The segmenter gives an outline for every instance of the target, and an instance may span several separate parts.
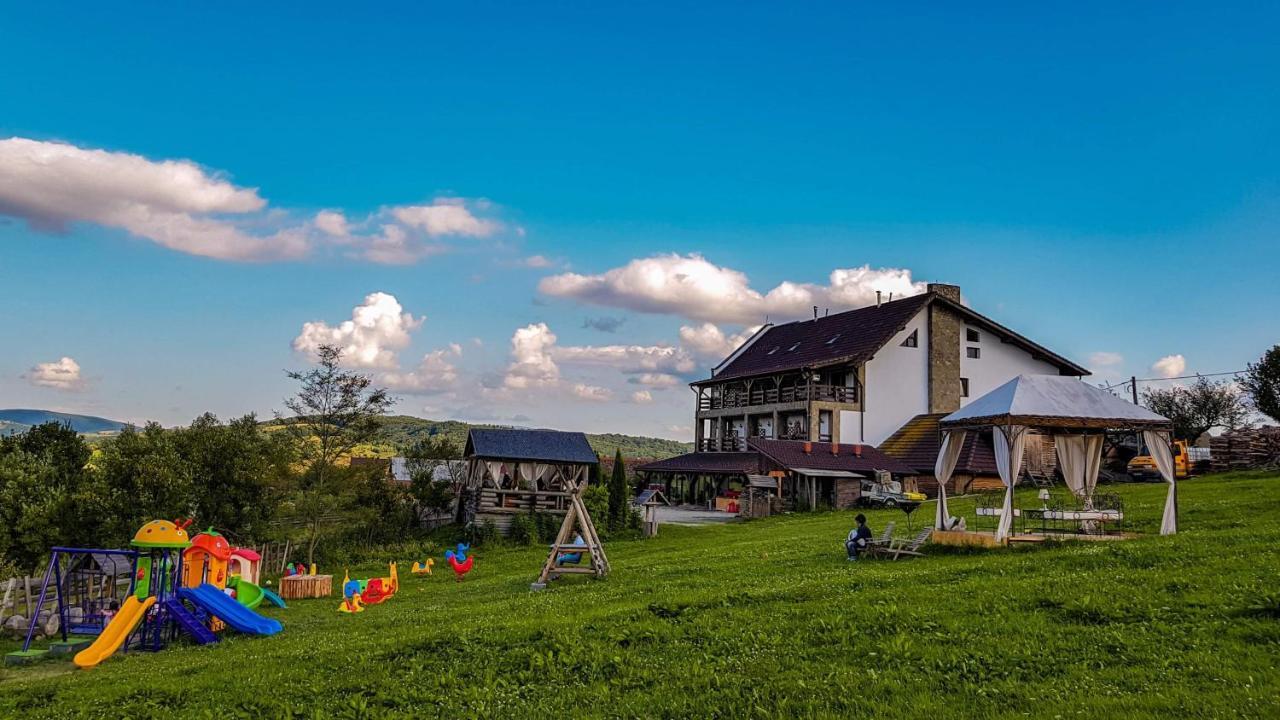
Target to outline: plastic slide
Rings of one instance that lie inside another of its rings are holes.
[[[199,644],[208,644],[217,642],[217,636],[203,624],[182,605],[180,601],[175,598],[170,597],[162,604],[170,619],[175,622]]]
[[[262,587],[237,577],[232,576],[227,582],[228,587],[234,588],[236,593],[235,599],[241,604],[250,609],[255,609],[260,605],[264,598]]]
[[[74,656],[74,663],[81,668],[93,667],[112,655],[118,650],[156,601],[156,597],[150,596],[141,601],[136,597],[128,598],[115,616],[89,648],[83,650]]]
[[[287,608],[285,601],[280,596],[270,589],[265,588],[261,588],[265,600],[281,608]]]
[[[211,584],[205,583],[195,588],[184,588],[179,590],[179,598],[191,602],[212,615],[220,619],[236,631],[248,634],[265,635],[274,635],[282,630],[281,624],[276,620],[264,617],[249,609]]]

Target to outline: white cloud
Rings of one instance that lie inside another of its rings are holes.
[[[670,374],[662,373],[641,373],[630,378],[629,382],[657,389],[673,387],[681,384],[681,380],[677,377]]]
[[[553,267],[556,263],[552,260],[542,255],[533,255],[523,259],[521,263],[525,267],[537,269],[544,269]]]
[[[922,293],[926,284],[913,281],[909,270],[889,268],[874,269],[869,266],[832,270],[826,286],[785,281],[765,293],[752,289],[744,272],[716,265],[697,254],[684,255],[670,254],[632,260],[623,266],[595,275],[585,275],[571,272],[544,278],[538,286],[541,293],[556,297],[569,298],[598,305],[623,308],[648,313],[677,315],[700,321],[751,324],[761,322],[767,314],[777,319],[804,317],[814,304],[837,311],[867,305],[875,301],[876,290],[899,297]]]
[[[364,302],[352,310],[352,319],[333,327],[322,321],[306,322],[292,345],[296,351],[314,355],[321,344],[337,345],[342,349],[344,361],[348,366],[393,369],[398,366],[396,352],[408,346],[411,332],[421,325],[422,319],[405,312],[395,296],[381,292],[375,292],[365,297]]]
[[[120,229],[177,251],[224,260],[259,260],[296,258],[308,252],[305,234],[293,228],[254,235],[225,217],[262,211],[267,205],[254,188],[241,188],[187,160],[152,161],[134,154],[80,148],[70,144],[13,137],[0,142],[0,213],[25,219],[33,228],[61,232],[74,222],[88,222]]]
[[[1183,376],[1186,370],[1186,361],[1183,355],[1179,354],[1176,354],[1163,357],[1154,363],[1151,370],[1163,378],[1173,378]]]
[[[652,395],[648,390],[634,391],[631,395],[632,402],[638,404],[647,404],[652,403],[653,399]]]
[[[1121,354],[1107,351],[1098,351],[1090,355],[1088,361],[1092,369],[1101,368],[1109,368],[1118,366],[1124,363],[1124,358]]]
[[[468,208],[464,200],[457,198],[438,198],[430,204],[394,207],[389,212],[401,223],[407,227],[421,229],[431,238],[452,235],[478,238],[491,236],[501,228],[499,223],[478,217]]]
[[[325,210],[317,213],[313,221],[315,226],[327,235],[337,238],[344,238],[350,235],[350,226],[344,214],[340,212]]]
[[[85,382],[82,378],[80,365],[73,358],[65,356],[54,362],[39,363],[30,369],[24,377],[34,385],[68,391],[82,390]]]
[[[687,351],[680,347],[663,345],[644,346],[640,345],[610,345],[606,346],[574,346],[552,347],[551,355],[558,362],[607,366],[631,373],[653,372],[672,373],[686,373],[696,369],[696,364]]]
[[[495,210],[489,201],[439,197],[428,204],[385,207],[355,221],[339,210],[322,210],[309,219],[289,210],[271,209],[255,188],[243,188],[189,160],[152,160],[135,154],[83,148],[65,143],[13,137],[0,142],[0,214],[24,219],[33,229],[60,233],[79,221],[122,230],[175,251],[222,260],[259,261],[299,259],[317,249],[345,248],[348,254],[374,263],[407,264],[450,250],[447,237],[488,238],[506,229],[502,222],[483,216]]]
[[[682,326],[679,331],[681,343],[699,356],[718,360],[725,358],[737,349],[759,330],[760,326],[751,327],[733,335],[726,335],[719,327],[712,323],[703,323],[697,326]]]
[[[559,369],[549,351],[555,345],[557,338],[545,323],[536,323],[516,330],[512,337],[511,344],[512,361],[507,370],[503,384],[511,388],[524,388],[557,384],[560,376]]]
[[[459,377],[458,371],[450,359],[461,357],[463,348],[456,343],[451,343],[448,348],[426,353],[416,369],[406,373],[395,371],[383,373],[380,377],[382,383],[392,390],[414,394],[425,394],[449,392],[456,389]]]
[[[598,402],[605,402],[610,400],[613,395],[612,391],[606,388],[597,386],[579,383],[572,386],[571,391],[574,396],[580,399]]]

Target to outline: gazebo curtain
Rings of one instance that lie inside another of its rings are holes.
[[[1143,433],[1145,443],[1161,475],[1169,486],[1163,513],[1160,534],[1165,535],[1175,534],[1177,530],[1177,488],[1175,478],[1175,464],[1170,445],[1170,439],[1168,433],[1148,430]]]
[[[996,533],[996,541],[1004,541],[1011,532],[1013,517],[1013,488],[1020,474],[1023,460],[1027,427],[1012,424],[1011,426],[997,426],[993,432],[995,459],[1000,477],[1006,489],[1002,511],[999,518]]]
[[[948,431],[944,434],[939,454],[935,464],[934,472],[939,488],[938,501],[936,506],[935,529],[947,530],[950,518],[947,502],[945,485],[950,480],[958,461],[959,456],[966,438],[966,431],[962,430]]]
[[[1054,434],[1054,439],[1060,467],[1066,483],[1071,491],[1076,495],[1083,498],[1087,509],[1092,509],[1092,498],[1100,468],[1103,444],[1103,436],[1099,434],[1079,435]]]

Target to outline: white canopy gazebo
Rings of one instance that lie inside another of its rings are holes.
[[[1013,520],[1013,487],[1020,475],[1026,434],[1031,430],[1054,436],[1060,469],[1068,486],[1090,508],[1100,465],[1104,436],[1107,431],[1143,432],[1144,439],[1168,488],[1160,534],[1174,534],[1177,529],[1177,499],[1171,443],[1172,421],[1071,376],[1021,375],[943,418],[939,424],[943,437],[935,467],[939,491],[935,527],[945,530],[949,516],[946,505],[945,484],[952,475],[967,433],[992,427],[995,461],[1006,493],[996,532],[997,542],[1008,538]]]

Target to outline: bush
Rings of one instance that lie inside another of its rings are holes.
[[[513,545],[524,546],[535,544],[539,541],[538,532],[535,520],[531,514],[520,514],[513,517],[507,538]]]
[[[537,536],[538,542],[543,543],[551,543],[555,538],[562,524],[562,518],[547,512],[538,512],[533,515]]]

